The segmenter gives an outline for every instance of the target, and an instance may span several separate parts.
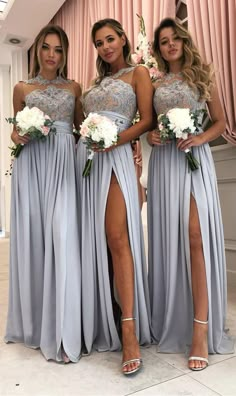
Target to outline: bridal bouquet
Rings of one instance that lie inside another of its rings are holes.
[[[201,125],[199,122],[199,115],[205,111],[201,110],[192,111],[188,108],[174,108],[169,110],[166,114],[160,114],[158,117],[158,124],[160,135],[161,140],[163,143],[167,140],[171,140],[181,138],[187,140],[188,134],[192,134],[196,133]],[[199,163],[194,157],[190,149],[186,149],[185,153],[191,172],[199,168]]]
[[[49,132],[55,132],[56,129],[52,127],[54,122],[50,118],[49,116],[44,114],[41,110],[36,107],[29,108],[27,105],[22,111],[17,112],[16,117],[11,118],[7,118],[6,121],[15,125],[17,130],[19,131],[19,135],[23,136],[27,134],[33,139],[44,139],[48,136]],[[20,153],[24,146],[23,144],[17,144],[11,147],[10,146],[11,152],[11,156],[18,157]]]
[[[83,171],[83,178],[89,175],[91,170],[93,157],[94,155],[93,147],[95,144],[98,149],[104,149],[108,148],[117,143],[119,137],[118,132],[118,128],[115,123],[105,116],[100,115],[96,113],[91,112],[81,125],[80,134],[85,140],[86,145],[88,150],[88,158],[86,162],[85,167]]]

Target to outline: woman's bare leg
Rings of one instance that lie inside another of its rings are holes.
[[[193,296],[194,318],[201,321],[207,321],[208,317],[208,299],[206,274],[201,232],[200,225],[196,203],[194,197],[191,195],[190,204],[190,215],[189,228],[190,244],[191,266],[192,292]],[[190,356],[197,356],[207,358],[208,356],[208,348],[207,335],[208,327],[207,325],[194,322],[193,327],[193,333],[192,344],[190,352]],[[206,366],[206,362],[202,362],[197,360],[189,361],[189,368],[200,368]]]
[[[106,209],[105,224],[108,245],[112,256],[115,283],[120,302],[122,314],[122,318],[129,318],[133,317],[134,303],[134,267],[132,255],[129,242],[127,222],[126,207],[123,195],[115,175],[112,174],[108,196]],[[140,358],[140,352],[139,347],[135,333],[135,321],[123,321],[122,325],[123,362],[136,358]],[[124,371],[130,371],[136,368],[140,364],[137,362],[128,364],[124,369]]]

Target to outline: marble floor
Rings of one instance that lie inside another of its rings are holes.
[[[188,370],[186,357],[182,355],[162,354],[156,353],[156,347],[142,348],[142,355],[144,363],[144,367],[138,375],[131,378],[124,377],[120,372],[121,352],[94,353],[87,357],[83,357],[78,364],[63,365],[52,362],[47,362],[38,350],[32,350],[19,344],[5,344],[3,340],[7,308],[9,239],[0,238],[0,395],[49,396],[125,396],[132,395],[139,396],[164,395],[199,396],[236,396],[236,355],[218,355],[210,356],[209,360],[210,366],[202,372],[193,372]],[[230,333],[236,335],[236,285],[229,285],[228,296],[228,308],[227,325],[230,329]]]

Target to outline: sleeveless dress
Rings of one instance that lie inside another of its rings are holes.
[[[39,108],[54,120],[55,134],[51,134],[44,140],[33,140],[26,144],[13,165],[12,184],[10,249],[10,271],[9,304],[5,342],[21,342],[32,348],[40,348],[46,359],[62,361],[61,350],[61,344],[72,362],[77,362],[80,356],[81,348],[81,279],[80,252],[77,215],[78,211],[78,202],[76,194],[75,155],[75,141],[72,132],[75,98],[71,91],[64,88],[71,82],[58,78],[52,81],[50,85],[46,86],[49,82],[39,76],[26,82],[26,84],[38,84],[40,89],[36,89],[26,95],[25,104],[31,108],[35,106]]]
[[[134,264],[134,275],[135,279],[134,294],[134,317],[136,317],[136,335],[141,344],[150,343],[150,311],[142,227],[136,177],[132,151],[130,143],[116,147],[112,151],[103,153],[95,153],[90,175],[83,179],[82,174],[88,154],[82,137],[78,143],[77,156],[77,173],[79,197],[81,204],[81,230],[82,296],[82,320],[85,345],[88,352],[93,348],[101,351],[112,350],[119,350],[121,345],[113,309],[113,292],[112,281],[110,282],[108,249],[105,231],[105,212],[112,171],[116,176],[124,197],[127,211],[128,233]],[[136,96],[131,86],[118,78],[122,74],[134,68],[127,68],[112,77],[107,77],[103,79],[99,86],[92,88],[85,97],[83,103],[86,116],[91,112],[95,112],[104,115],[115,121],[121,131],[127,129],[131,125],[136,112]]]
[[[226,334],[224,330],[226,315],[227,294],[226,289],[226,271],[223,228],[214,164],[210,148],[208,144],[192,148],[193,154],[200,164],[200,168],[192,173],[188,168],[185,153],[176,148],[176,143],[172,142],[162,146],[154,146],[150,157],[147,196],[148,203],[149,267],[149,282],[152,322],[152,327],[155,339],[159,345],[159,351],[173,353],[186,351],[186,345],[191,344],[193,327],[193,307],[191,287],[191,274],[189,236],[189,221],[190,199],[191,194],[195,198],[199,217],[202,238],[206,272],[209,306],[208,321],[208,339],[209,353],[233,353],[233,342]],[[205,108],[205,103],[199,101],[199,94],[193,91],[182,78],[181,73],[176,75],[169,72],[163,79],[160,85],[155,90],[153,102],[157,114],[166,113],[169,109],[177,107],[188,107],[192,110]]]

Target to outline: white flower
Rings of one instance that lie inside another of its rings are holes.
[[[118,129],[117,125],[108,118],[104,116],[100,115],[96,113],[89,113],[88,117],[84,121],[81,126],[80,132],[81,136],[85,139],[85,143],[88,149],[89,154],[84,168],[83,175],[85,177],[89,175],[91,170],[93,155],[94,157],[93,145],[96,144],[98,148],[103,149],[108,148],[117,143],[118,139]]]
[[[20,136],[29,135],[30,139],[39,139],[44,138],[44,139],[48,136],[50,132],[56,132],[56,128],[52,127],[54,121],[51,120],[49,116],[44,114],[41,110],[36,107],[30,108],[27,106],[21,111],[17,112],[16,117],[5,119],[10,123],[15,124]],[[18,157],[20,153],[24,146],[25,145],[17,144],[11,147],[10,146],[11,152],[11,156]]]
[[[17,113],[16,116],[17,127],[19,130],[19,135],[23,136],[24,134],[28,133],[29,129],[33,127],[34,128],[39,130],[42,131],[42,127],[43,127],[45,122],[45,118],[44,114],[41,110],[36,107],[30,108],[27,105],[23,110]]]
[[[196,127],[194,125],[194,120],[191,116],[189,108],[176,108],[169,110],[166,115],[169,119],[169,128],[175,133],[176,137],[177,138],[181,138],[186,139],[188,133],[193,133],[196,131]]]
[[[118,129],[114,122],[113,122],[108,118],[104,116],[100,115],[96,113],[89,113],[88,117],[85,120],[82,124],[80,132],[82,136],[86,139],[87,137],[87,145],[89,146],[91,140],[96,143],[100,143],[101,148],[107,148],[111,146],[117,142],[118,136]]]
[[[169,110],[166,114],[159,114],[157,118],[158,122],[159,130],[160,134],[161,142],[164,143],[168,140],[178,139],[180,138],[184,140],[188,138],[188,134],[197,132],[200,125],[198,120],[199,112],[204,112],[204,110],[200,110],[192,111],[188,108],[174,108]],[[189,168],[193,171],[199,169],[199,163],[196,158],[195,159],[190,149],[188,147],[185,151],[186,158],[188,162]]]

